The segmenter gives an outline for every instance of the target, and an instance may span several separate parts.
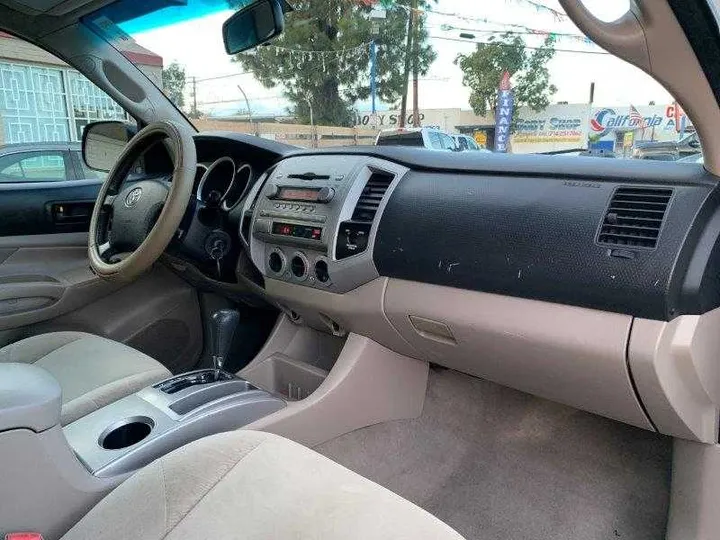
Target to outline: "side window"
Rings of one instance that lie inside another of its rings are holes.
[[[447,150],[454,150],[456,147],[454,140],[449,136],[445,134],[439,134],[441,141],[442,147]]]
[[[0,167],[3,182],[7,182],[10,177],[23,181],[42,180],[42,181],[74,179],[73,168],[66,154],[64,158],[57,150],[57,145],[66,145],[64,150],[79,151],[83,130],[88,123],[101,120],[133,120],[126,112],[106,94],[74,68],[47,52],[27,42],[0,32],[0,157],[21,151],[33,152],[40,151],[43,155],[17,163],[14,158],[2,163],[15,163]]]
[[[477,143],[474,139],[470,138],[465,139],[464,137],[463,141],[464,139],[467,143],[469,151],[470,150],[480,150],[480,149]]]
[[[459,138],[459,148],[462,150],[468,150],[468,144],[467,140],[463,137]]]
[[[73,178],[68,153],[57,150],[49,150],[45,151],[9,153],[0,157],[0,182],[48,182],[69,180]]]
[[[79,167],[80,177],[82,179],[91,179],[104,180],[107,176],[108,173],[92,169],[87,166],[82,158],[82,154],[80,150],[74,153],[74,157],[76,165],[76,168]]]
[[[437,149],[443,149],[443,145],[440,136],[440,134],[434,131],[430,131],[428,135],[429,135],[430,140],[432,148]]]

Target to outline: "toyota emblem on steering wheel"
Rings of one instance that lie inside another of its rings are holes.
[[[125,206],[129,208],[134,206],[140,199],[142,195],[142,188],[138,187],[129,192],[126,197],[124,202]]]

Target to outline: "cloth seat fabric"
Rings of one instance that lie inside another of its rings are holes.
[[[61,424],[66,425],[106,405],[132,394],[145,387],[171,376],[170,371],[154,359],[136,350],[117,342],[94,335],[80,332],[54,332],[31,337],[9,345],[0,349],[0,362],[32,363],[49,371],[58,381],[62,389]]]
[[[272,434],[240,430],[205,438],[178,449],[137,472],[107,496],[64,536],[62,540],[124,540],[130,538],[149,540],[264,539],[323,540],[327,539],[358,540],[390,539],[411,540],[461,540],[461,536],[444,523],[408,501],[301,445]]]

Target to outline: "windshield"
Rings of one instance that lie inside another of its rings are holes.
[[[397,130],[425,127],[449,136],[466,135],[477,144],[457,144],[457,151],[486,149],[498,152],[570,154],[624,159],[678,160],[701,152],[692,124],[670,94],[646,74],[601,49],[575,27],[556,0],[505,0],[474,2],[463,0],[296,0],[287,8],[285,33],[267,45],[229,57],[224,50],[221,31],[224,20],[253,0],[189,0],[183,5],[162,0],[146,3],[122,0],[85,19],[110,41],[121,40],[162,59],[162,91],[202,130],[220,129],[247,133],[303,147],[388,144],[423,146],[422,137],[400,134]],[[618,17],[628,9],[628,0],[583,0],[590,10],[607,21]]]

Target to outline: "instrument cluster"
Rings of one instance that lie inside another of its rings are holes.
[[[236,164],[232,158],[226,156],[209,163],[201,163],[197,165],[196,180],[196,198],[207,207],[218,208],[228,212],[232,210],[243,198],[252,184],[254,176],[252,167],[246,163]]]

